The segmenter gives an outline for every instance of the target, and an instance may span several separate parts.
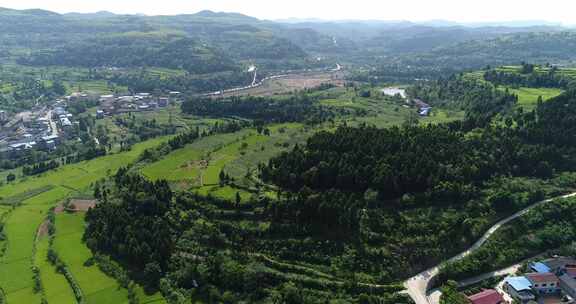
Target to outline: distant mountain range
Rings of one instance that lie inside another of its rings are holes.
[[[565,25],[560,22],[553,22],[541,20],[526,20],[512,21],[490,22],[460,22],[445,20],[412,21],[404,20],[363,20],[359,19],[341,20],[331,20],[312,18],[289,18],[273,20],[276,21],[274,22],[296,24],[317,23],[333,23],[340,24],[353,23],[379,25],[394,25],[415,26],[419,25],[423,26],[444,27],[468,27],[472,28],[487,27],[566,27],[573,27]]]
[[[151,65],[173,68],[183,68],[192,73],[204,73],[213,70],[240,70],[242,65],[254,64],[274,70],[281,70],[316,67],[348,62],[370,66],[383,63],[407,66],[420,65],[448,65],[455,68],[464,66],[469,67],[522,60],[544,60],[551,62],[576,58],[572,51],[556,47],[570,45],[575,38],[573,30],[558,23],[542,21],[528,21],[465,23],[437,20],[423,22],[368,20],[349,20],[329,21],[314,19],[263,20],[237,13],[214,12],[207,10],[198,13],[166,16],[122,15],[106,11],[91,13],[76,13],[60,14],[40,9],[20,10],[0,8],[0,61],[16,60],[22,63],[37,65],[104,66],[141,66]],[[441,54],[453,49],[467,48],[474,56],[460,52],[451,57],[445,57]],[[529,44],[530,37],[522,34],[538,33],[536,43]],[[531,51],[518,49],[517,45],[529,45]],[[177,46],[186,52],[177,52]],[[90,59],[84,59],[89,52]]]

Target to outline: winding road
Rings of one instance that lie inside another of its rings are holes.
[[[435,304],[439,303],[440,292],[436,290],[429,294],[428,292],[429,286],[432,281],[438,274],[442,264],[440,264],[422,272],[410,278],[404,282],[406,292],[413,300],[417,304]],[[473,252],[479,248],[502,226],[515,219],[522,216],[532,209],[541,205],[552,201],[558,199],[568,198],[576,196],[576,192],[573,193],[554,198],[549,199],[535,203],[524,209],[515,213],[512,215],[499,221],[486,231],[483,236],[479,239],[469,248],[465,251],[444,262],[452,262],[460,260]],[[510,270],[510,267],[502,270],[504,272]]]

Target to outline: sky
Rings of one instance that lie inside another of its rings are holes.
[[[572,0],[414,0],[250,0],[164,0],[160,1],[140,0],[0,0],[0,7],[20,9],[31,8],[41,8],[62,13],[71,12],[93,12],[105,10],[116,13],[158,15],[169,15],[191,13],[207,10],[242,13],[262,19],[313,18],[332,20],[354,19],[359,20],[407,20],[412,21],[447,20],[461,22],[485,22],[537,20],[575,24],[576,1]]]

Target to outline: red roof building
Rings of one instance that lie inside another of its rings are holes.
[[[549,293],[554,293],[559,291],[559,279],[555,274],[551,273],[530,273],[526,274],[526,278],[532,283],[532,288],[540,294]]]
[[[487,289],[479,293],[472,295],[468,297],[469,301],[473,304],[498,304],[505,303],[503,297],[495,290],[491,289]]]

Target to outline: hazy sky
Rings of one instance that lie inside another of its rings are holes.
[[[118,13],[140,13],[152,15],[192,13],[207,9],[217,11],[238,12],[264,19],[276,19],[293,17],[302,18],[407,20],[418,21],[437,19],[474,22],[483,21],[545,20],[572,24],[576,24],[576,1],[572,0],[231,0],[165,0],[159,1],[137,0],[0,0],[0,7],[19,8],[41,8],[61,12],[91,12],[106,10]]]

